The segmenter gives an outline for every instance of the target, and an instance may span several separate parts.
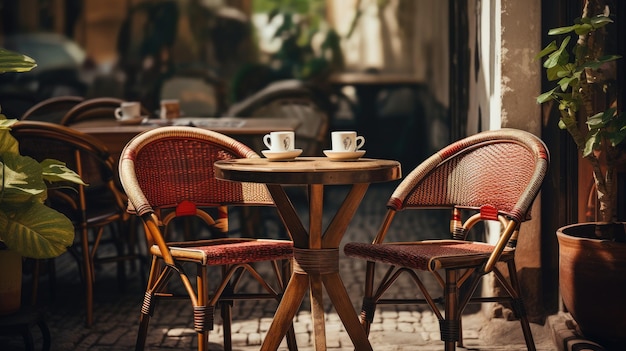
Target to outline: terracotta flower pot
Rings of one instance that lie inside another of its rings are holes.
[[[593,239],[596,226],[609,224],[591,222],[571,225],[560,228],[557,232],[560,253],[559,260],[559,282],[561,295],[565,306],[579,326],[584,336],[602,345],[611,350],[626,350],[626,244],[605,240]],[[614,224],[620,230],[624,231],[624,223]]]
[[[22,256],[12,251],[0,249],[0,315],[5,315],[13,313],[20,309],[21,302],[22,268]]]

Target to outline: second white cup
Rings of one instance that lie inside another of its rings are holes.
[[[278,131],[276,132],[272,132],[268,134],[264,135],[263,140],[264,143],[270,151],[275,152],[280,152],[293,151],[295,147],[295,133],[291,131]]]
[[[140,117],[141,107],[140,102],[122,102],[120,106],[115,109],[115,115],[116,119],[121,120],[130,120],[135,119]]]
[[[353,152],[359,150],[364,145],[365,141],[364,136],[357,136],[357,133],[354,131],[336,131],[331,133],[332,151],[343,152]]]

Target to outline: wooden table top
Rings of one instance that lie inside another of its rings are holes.
[[[214,118],[196,118],[195,117],[174,119],[171,123],[158,119],[148,120],[148,122],[137,125],[124,125],[113,119],[109,120],[96,120],[86,121],[71,125],[71,127],[87,134],[95,134],[138,133],[166,125],[187,125],[210,129],[224,134],[235,135],[258,135],[265,134],[269,132],[282,130],[293,131],[299,126],[301,122],[294,118],[281,118],[261,117],[239,118],[230,117]]]
[[[349,184],[383,182],[399,179],[401,175],[400,163],[396,161],[364,158],[350,161],[336,161],[323,157],[299,157],[290,161],[272,161],[265,158],[253,159],[239,159],[219,161],[214,164],[216,177],[222,179],[245,182],[253,182],[269,184]]]
[[[234,138],[245,138],[247,143],[252,138],[261,138],[263,135],[272,131],[293,131],[299,126],[301,122],[294,118],[263,118],[259,117],[247,118],[235,118],[225,117],[223,118],[182,118],[175,120],[175,125],[194,125],[228,135]],[[71,125],[71,127],[81,132],[94,136],[105,144],[112,155],[118,157],[125,145],[135,136],[143,132],[166,125],[164,121],[158,120],[150,121],[150,123],[135,125],[123,125],[112,118],[111,120],[98,120],[86,121]]]

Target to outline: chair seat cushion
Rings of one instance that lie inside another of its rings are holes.
[[[434,240],[432,241],[376,244],[364,243],[347,243],[344,247],[344,251],[347,256],[377,262],[381,262],[421,270],[427,270],[431,271],[444,268],[460,268],[480,265],[487,260],[494,247],[485,243],[453,240]],[[501,260],[513,258],[513,250],[505,250]]]
[[[192,261],[207,265],[218,265],[248,263],[255,262],[291,258],[293,253],[293,242],[285,240],[268,240],[244,239],[235,238],[231,239],[221,239],[168,243],[173,258],[177,260]],[[153,255],[162,256],[158,246],[152,245],[151,252]]]

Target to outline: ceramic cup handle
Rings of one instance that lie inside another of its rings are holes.
[[[119,107],[117,108],[116,108],[114,112],[116,119],[122,119],[123,117],[122,109]]]
[[[271,149],[270,134],[266,134],[265,136],[264,134],[263,141],[264,143],[268,149]]]
[[[362,148],[365,142],[365,140],[363,136],[357,136],[356,139],[356,146],[355,150],[358,150]]]

